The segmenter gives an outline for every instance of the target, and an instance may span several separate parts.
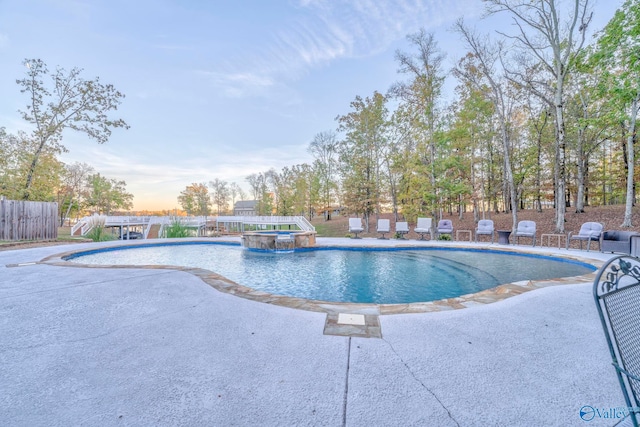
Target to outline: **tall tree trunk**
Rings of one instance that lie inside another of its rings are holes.
[[[565,200],[566,194],[566,153],[565,132],[564,111],[562,103],[562,82],[558,77],[555,99],[556,123],[557,127],[556,158],[556,192],[555,196],[556,200],[556,222],[555,233],[564,234],[564,227],[566,208],[566,204]]]
[[[25,200],[29,200],[30,196],[30,191],[34,173],[35,175],[35,170],[38,163],[39,158],[44,148],[45,142],[47,141],[41,138],[38,147],[28,170],[27,177],[24,189],[23,198]]]
[[[490,151],[488,163],[489,170],[488,187],[488,192],[490,201],[493,205],[493,210],[495,214],[499,213],[498,203],[497,202],[495,188],[495,178],[494,161],[493,163],[494,158],[493,145],[491,140]]]
[[[546,109],[543,112],[543,120],[541,124],[539,124],[537,119],[533,122],[536,130],[536,169],[535,186],[536,190],[534,203],[538,212],[542,212],[542,203],[541,201],[542,197],[541,193],[542,171],[542,154],[543,134],[550,115]]]
[[[586,132],[588,125],[581,125],[578,130],[577,141],[577,186],[576,213],[583,213],[585,204],[587,203],[587,198],[585,190],[585,184],[587,177],[588,159],[588,155],[585,151],[585,147],[587,136]],[[587,123],[588,123],[590,116],[588,108],[589,100],[581,93],[579,93],[579,97],[582,110],[582,119]]]
[[[590,179],[589,161],[589,156],[585,157],[584,179],[584,180],[586,184]],[[584,189],[584,206],[590,206],[590,198],[589,187],[585,184]]]
[[[71,197],[69,201],[69,202],[65,215],[64,214],[62,219],[61,217],[61,226],[64,226],[64,218],[68,218],[69,216],[69,214],[73,204],[73,197]]]
[[[576,183],[577,187],[576,208],[576,213],[583,213],[584,209],[585,191],[584,192],[585,179],[586,158],[584,152],[584,128],[580,128],[578,132],[577,149],[577,168]]]
[[[633,99],[630,110],[630,119],[627,140],[627,161],[628,163],[626,201],[625,208],[624,220],[621,227],[632,227],[632,210],[634,202],[634,147],[636,127],[636,118],[638,113],[638,109],[640,101],[640,91],[638,91],[637,96]]]
[[[579,151],[578,156],[579,156],[578,160],[577,177],[576,176],[577,184],[576,209],[575,212],[578,213],[583,213],[584,209],[586,196],[585,195],[585,174],[586,160],[583,153]]]
[[[517,226],[518,219],[517,210],[517,202],[516,191],[513,174],[510,157],[510,153],[509,140],[506,125],[506,118],[502,113],[501,122],[501,133],[503,143],[504,155],[505,180],[506,180],[509,192],[509,201],[511,206],[512,222],[513,222],[512,227],[513,232],[515,233]]]
[[[538,212],[542,212],[541,195],[541,173],[542,165],[541,167],[542,147],[542,138],[540,133],[538,136],[537,147],[536,170],[536,179],[535,177],[536,193],[535,198]]]
[[[473,217],[476,224],[478,220],[478,204],[476,188],[477,185],[475,177],[474,155],[472,151],[471,157],[470,172],[471,185],[472,191],[472,201]]]

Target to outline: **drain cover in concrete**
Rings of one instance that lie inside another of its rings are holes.
[[[339,313],[337,324],[354,325],[358,325],[365,326],[365,315],[360,314]]]
[[[326,335],[348,336],[353,337],[378,338],[382,337],[378,315],[341,313],[328,313],[325,324],[324,333]]]

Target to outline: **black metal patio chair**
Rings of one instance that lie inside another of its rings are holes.
[[[601,267],[594,281],[593,292],[597,308],[616,372],[633,426],[637,427],[640,419],[640,405],[639,401],[640,393],[640,258],[625,255],[621,255],[611,259]]]

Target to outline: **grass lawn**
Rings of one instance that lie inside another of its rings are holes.
[[[75,236],[71,236],[71,227],[66,226],[58,228],[58,234],[57,239],[48,241],[32,240],[12,241],[0,240],[0,249],[12,249],[17,246],[21,247],[40,246],[44,244],[69,243],[74,243],[92,241],[83,237]]]

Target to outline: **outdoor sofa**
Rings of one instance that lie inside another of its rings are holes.
[[[631,254],[631,236],[640,235],[640,233],[632,231],[608,230],[603,233],[601,247],[601,252],[617,252],[627,254]]]

